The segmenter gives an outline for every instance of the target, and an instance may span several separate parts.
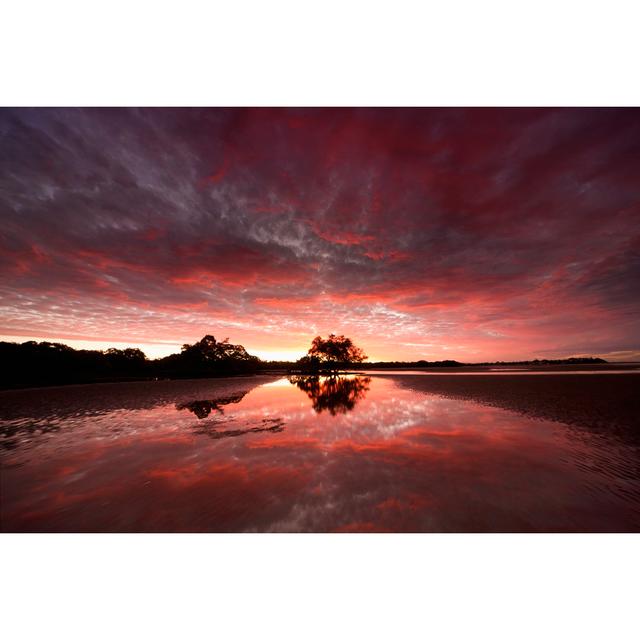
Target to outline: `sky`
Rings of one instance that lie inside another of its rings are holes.
[[[207,334],[242,345],[264,359],[291,359],[303,356],[316,334],[345,333],[374,360],[455,359],[468,362],[597,355],[613,360],[640,359],[640,110],[636,109],[41,109],[0,109],[0,340],[51,340],[85,348],[137,346],[152,358],[173,352]]]

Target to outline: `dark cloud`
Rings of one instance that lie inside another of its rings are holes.
[[[640,111],[631,109],[6,109],[0,112],[1,301],[3,334],[133,341],[174,340],[178,343],[212,331],[229,334],[261,349],[302,347],[315,332],[335,329],[353,332],[375,356],[527,357],[541,351],[638,349],[640,226]]]

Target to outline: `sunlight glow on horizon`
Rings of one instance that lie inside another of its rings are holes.
[[[180,352],[183,343],[165,343],[100,341],[38,336],[0,335],[0,341],[21,343],[29,341],[61,343],[76,349],[96,350],[136,348],[142,350],[149,359],[156,359]],[[372,355],[365,349],[368,356],[366,362],[412,361],[423,360],[433,361],[451,359],[471,364],[483,361],[491,362],[515,360],[554,359],[589,356],[601,357],[611,362],[640,362],[640,351],[618,351],[607,353],[577,353],[535,354],[525,357],[484,359],[446,353],[438,356],[402,357],[392,354],[386,357],[378,355]],[[294,362],[303,356],[307,354],[307,347],[301,347],[297,349],[259,348],[253,349],[245,344],[248,353],[257,356],[264,361],[283,361]],[[363,344],[354,339],[357,345]],[[232,343],[238,343],[231,338]]]
[[[284,349],[280,350],[274,349],[252,349],[247,348],[247,351],[265,361],[295,361],[306,355],[308,347],[307,348],[295,349]]]

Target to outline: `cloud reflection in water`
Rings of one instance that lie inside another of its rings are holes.
[[[14,531],[627,531],[639,529],[640,485],[632,470],[638,452],[621,442],[609,442],[585,431],[580,438],[564,424],[534,419],[497,408],[402,388],[391,379],[350,376],[336,379],[281,380],[258,386],[258,381],[199,381],[121,386],[126,408],[86,401],[87,390],[79,387],[47,392],[75,408],[68,415],[53,414],[37,401],[38,390],[19,394],[25,408],[0,424],[3,432],[11,429],[13,448],[2,451],[2,529]],[[159,388],[162,392],[152,401],[148,396]],[[39,430],[45,424],[58,429]]]

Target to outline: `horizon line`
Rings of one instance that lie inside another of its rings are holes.
[[[613,364],[618,363],[622,364],[626,363],[635,364],[640,363],[640,357],[633,359],[611,360],[611,354],[587,354],[583,352],[579,354],[560,356],[529,357],[508,359],[484,360],[477,362],[460,361],[455,358],[427,359],[427,357],[420,357],[414,360],[394,360],[374,359],[366,358],[370,362],[361,364],[414,364],[418,362],[436,363],[449,361],[468,366],[479,366],[493,364],[514,364],[550,361],[564,361],[572,359],[598,358]],[[118,347],[107,346],[101,349],[97,348],[80,348],[67,343],[71,342],[84,343],[98,342],[97,340],[77,339],[63,339],[55,338],[47,339],[39,337],[10,335],[0,335],[0,342],[8,342],[16,344],[24,344],[28,342],[62,344],[76,350],[99,351],[103,352],[110,348],[120,348]],[[145,350],[136,345],[154,344],[172,346],[178,343],[158,342],[141,342],[135,343],[120,341],[113,341],[114,344],[123,345],[132,345],[124,348],[136,348],[143,352],[146,358],[151,361],[160,360],[168,356],[180,353],[180,350],[163,355],[150,357]],[[306,351],[296,360],[273,358],[267,359],[257,356],[260,360],[266,364],[274,363],[295,364],[299,358],[305,357]],[[26,338],[21,342],[17,340],[7,340],[7,338]],[[247,349],[247,353],[252,355],[251,350]]]

